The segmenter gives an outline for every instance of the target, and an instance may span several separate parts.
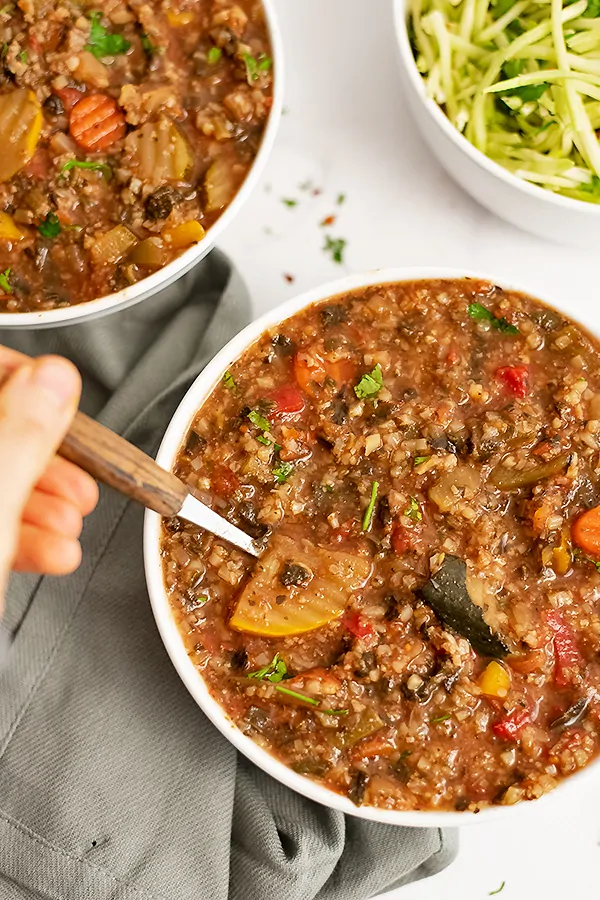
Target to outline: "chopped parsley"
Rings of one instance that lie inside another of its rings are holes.
[[[11,268],[8,268],[1,273],[0,274],[0,288],[4,293],[9,294],[13,294],[13,289],[10,283],[9,278],[11,274]]]
[[[576,547],[573,552],[575,559],[585,561],[590,563],[595,566],[598,572],[600,572],[600,561],[594,559],[588,556]]]
[[[371,399],[377,397],[383,386],[383,376],[380,364],[377,364],[371,372],[363,375],[358,383],[354,388],[354,392],[359,399]]]
[[[333,261],[339,264],[343,263],[343,255],[347,242],[344,238],[333,238],[327,235],[325,239],[325,243],[323,247],[324,252],[330,252]]]
[[[54,212],[49,212],[45,218],[38,224],[38,230],[42,237],[52,239],[58,236],[62,230],[59,218]]]
[[[441,723],[451,718],[452,714],[451,713],[447,713],[439,716],[430,718],[430,722],[434,724],[437,723]]]
[[[492,891],[489,892],[489,896],[493,896],[499,894],[504,888],[506,883],[507,882],[503,881],[500,886],[496,889]]]
[[[322,714],[336,716],[341,716],[348,715],[349,711],[348,709],[325,709],[319,710]]]
[[[141,35],[141,42],[142,48],[149,56],[153,56],[161,51],[152,43],[148,34],[144,32]]]
[[[281,461],[271,470],[276,479],[277,483],[283,484],[292,473],[294,468],[289,462]]]
[[[339,193],[336,200],[337,205],[341,205],[345,202],[346,198],[346,194],[344,193]]]
[[[73,159],[67,161],[62,167],[59,174],[62,174],[75,168],[86,169],[94,171],[100,171],[109,178],[112,174],[112,167],[106,163],[90,161],[84,161]]]
[[[480,303],[473,303],[469,305],[467,310],[470,317],[478,321],[490,321],[491,327],[506,334],[519,334],[519,329],[507,321],[504,317],[500,318],[496,317],[493,313]]]
[[[280,657],[277,652],[271,662],[266,666],[252,673],[248,673],[246,677],[261,681],[264,680],[274,683],[280,682],[287,673],[287,667],[284,661]]]
[[[246,66],[246,70],[248,79],[255,82],[258,78],[260,73],[268,71],[272,66],[272,59],[262,52],[256,58],[249,53],[245,53],[243,58]]]
[[[313,698],[292,690],[284,687],[278,684],[275,689],[280,692],[310,705],[314,706],[318,706],[319,701]]]
[[[363,518],[362,527],[362,531],[365,532],[369,530],[372,520],[376,502],[379,485],[380,484],[374,480],[371,490],[371,497]]]
[[[122,35],[109,32],[101,23],[102,15],[101,11],[91,14],[91,24],[89,40],[84,48],[90,52],[98,59],[123,54],[130,48],[131,44]]]
[[[292,208],[298,205],[298,201],[294,199],[288,198],[282,198],[282,203],[287,206],[287,207]]]
[[[218,47],[214,46],[208,51],[207,58],[207,62],[212,65],[216,64],[220,60],[222,56],[222,50]]]
[[[418,466],[429,459],[431,457],[427,456],[418,456],[414,458],[413,463],[414,467]]]
[[[247,418],[249,419],[251,423],[264,432],[270,430],[271,424],[268,419],[261,414],[258,410],[251,410],[248,414]]]
[[[257,441],[262,444],[266,446],[270,446],[272,442],[271,442],[269,438],[265,437],[264,434],[259,434],[256,438]]]
[[[416,521],[422,521],[422,513],[420,509],[418,501],[414,497],[410,497],[409,505],[404,511],[404,515]]]
[[[28,65],[29,64],[29,60],[27,52],[24,50],[19,53],[19,59],[24,65]]]
[[[228,370],[227,370],[222,377],[222,381],[225,387],[233,391],[237,391],[237,386],[234,380],[232,373]]]
[[[209,598],[207,595],[201,595],[196,598],[197,602],[201,606],[205,605],[208,602]]]

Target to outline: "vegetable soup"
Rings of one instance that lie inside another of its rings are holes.
[[[258,561],[178,518],[163,521],[162,553],[166,586],[186,650],[212,693],[239,729],[290,767],[358,803],[393,809],[471,810],[537,798],[597,756],[600,743],[600,344],[579,326],[530,297],[475,280],[440,280],[381,285],[358,290],[307,308],[267,332],[234,363],[199,411],[178,455],[175,470],[200,498],[266,545]]]
[[[200,4],[191,0],[109,0],[103,3],[44,0],[19,0],[0,9],[0,134],[3,144],[0,166],[0,312],[42,311],[84,302],[115,292],[154,272],[199,241],[233,199],[256,155],[272,102],[272,61],[262,5],[256,0],[213,0]]]

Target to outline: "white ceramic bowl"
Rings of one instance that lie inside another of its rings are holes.
[[[509,807],[490,807],[477,814],[467,812],[393,811],[366,806],[357,807],[350,800],[295,772],[276,759],[239,730],[223,709],[211,696],[203,679],[189,657],[172,613],[164,583],[159,546],[161,516],[147,509],[144,526],[144,553],[147,584],[153,612],[166,649],[185,686],[206,715],[235,747],[260,768],[293,790],[328,807],[362,818],[384,823],[420,827],[444,827],[489,822],[518,809],[521,816],[575,782],[579,782],[600,768],[600,760],[562,783],[551,793],[535,803],[525,802]],[[171,470],[181,445],[196,414],[231,364],[267,330],[312,304],[340,294],[378,284],[426,279],[454,279],[468,277],[487,280],[504,288],[538,296],[534,288],[514,284],[494,275],[438,268],[404,268],[381,270],[346,277],[303,294],[280,305],[243,329],[216,355],[194,382],[182,400],[168,427],[158,452],[157,461],[164,469]],[[569,317],[574,311],[579,322],[600,337],[600,331],[591,300],[587,296],[578,304],[570,298],[568,304],[557,302],[550,303]]]
[[[564,197],[520,179],[475,148],[451,123],[439,106],[427,96],[425,84],[417,68],[408,36],[406,21],[407,5],[406,0],[394,0],[394,15],[401,76],[408,102],[421,133],[434,154],[448,172],[475,200],[509,222],[540,236],[578,247],[597,248],[600,237],[600,206]]]
[[[284,79],[283,44],[272,0],[262,0],[271,47],[273,63],[273,102],[258,152],[246,177],[233,200],[200,242],[187,250],[169,264],[138,282],[115,293],[84,303],[65,308],[40,312],[12,313],[0,313],[0,328],[19,330],[29,328],[42,329],[88,321],[133,305],[169,286],[191,269],[208,254],[249,197],[261,174],[274,144],[280,120],[283,103]]]

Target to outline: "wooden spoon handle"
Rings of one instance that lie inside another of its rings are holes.
[[[82,413],[77,413],[69,431],[58,451],[59,455],[79,466],[98,480],[164,516],[173,516],[178,513],[188,492],[184,484],[174,475],[164,470],[149,456],[117,434]]]

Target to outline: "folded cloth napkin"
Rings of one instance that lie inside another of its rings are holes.
[[[0,674],[0,899],[5,900],[319,900],[360,900],[440,870],[455,857],[455,834],[432,829],[407,829],[373,824],[323,808],[282,786],[241,757],[202,714],[178,678],[161,643],[148,602],[142,562],[142,509],[113,492],[103,489],[99,506],[83,529],[83,564],[75,575],[62,579],[22,576],[11,579],[5,624],[15,637],[7,666]],[[34,355],[55,351],[70,357],[84,373],[84,409],[153,455],[179,398],[209,359],[250,317],[246,290],[223,256],[215,251],[189,275],[158,296],[112,317],[50,332],[0,333],[0,342]]]

